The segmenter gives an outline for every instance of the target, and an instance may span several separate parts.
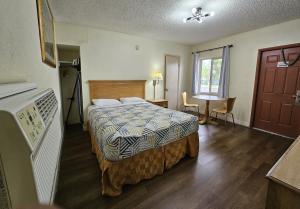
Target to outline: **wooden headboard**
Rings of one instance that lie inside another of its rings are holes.
[[[107,98],[108,99],[118,99],[122,97],[139,97],[145,99],[145,84],[146,80],[89,80],[88,82],[89,84],[90,98],[91,99],[89,100],[102,98],[103,99]]]

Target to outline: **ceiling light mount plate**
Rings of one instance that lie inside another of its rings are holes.
[[[200,7],[196,8],[193,8],[192,11],[193,16],[197,16],[201,15],[202,11],[202,8]]]
[[[193,8],[192,11],[192,16],[188,17],[183,19],[183,22],[186,23],[190,21],[195,21],[199,23],[202,23],[203,22],[203,18],[209,17],[210,16],[214,16],[214,12],[206,13],[205,14],[202,10],[202,7],[196,7],[198,8]]]

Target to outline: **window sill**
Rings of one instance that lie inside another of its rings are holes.
[[[218,96],[218,94],[208,93],[201,93],[201,92],[198,94],[196,95],[203,95],[214,96]]]

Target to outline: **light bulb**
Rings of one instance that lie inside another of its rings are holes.
[[[197,8],[193,8],[192,11],[192,12],[195,16],[197,12]]]

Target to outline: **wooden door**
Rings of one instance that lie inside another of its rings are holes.
[[[278,49],[268,50],[261,52],[261,57],[258,78],[257,92],[253,127],[267,131],[290,137],[295,138],[300,134],[300,105],[296,103],[296,99],[295,96],[300,89],[300,60],[295,65],[287,67],[278,67],[277,64],[284,60],[279,47]],[[291,62],[296,59],[296,58],[300,52],[300,46],[296,47],[287,48],[284,50],[286,59],[287,61]]]
[[[178,98],[179,92],[178,94],[179,88],[179,71],[180,59],[178,56],[166,55],[165,60],[165,97],[168,101],[168,108],[172,109],[177,110],[178,106]]]

